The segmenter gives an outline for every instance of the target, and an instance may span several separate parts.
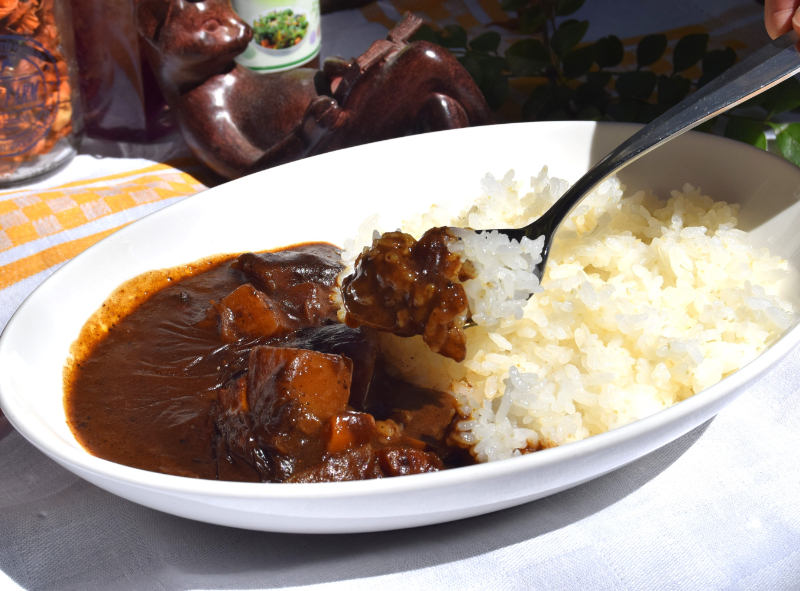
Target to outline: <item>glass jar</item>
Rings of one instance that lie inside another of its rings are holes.
[[[75,154],[83,132],[74,53],[74,40],[69,2],[62,0],[0,0],[0,187],[28,180],[54,170],[66,162]]]

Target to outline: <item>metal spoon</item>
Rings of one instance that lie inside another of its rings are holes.
[[[533,240],[544,234],[545,240],[541,263],[535,267],[534,272],[540,279],[543,275],[553,238],[560,225],[570,213],[589,193],[606,179],[645,154],[709,119],[768,89],[800,71],[800,54],[797,47],[800,37],[793,31],[780,37],[752,54],[689,96],[625,141],[581,177],[542,217],[525,227],[517,229],[502,229],[496,230],[518,241],[524,236]]]

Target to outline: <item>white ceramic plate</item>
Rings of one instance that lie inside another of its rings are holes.
[[[120,283],[148,270],[174,266],[214,254],[266,249],[305,241],[322,240],[341,244],[369,213],[381,212],[387,228],[436,202],[471,199],[479,194],[479,180],[487,170],[500,176],[513,167],[521,177],[535,174],[547,163],[553,175],[573,181],[637,128],[625,125],[557,122],[486,127],[405,138],[316,157],[228,183],[158,212],[118,232],[75,258],[41,285],[18,310],[0,339],[0,404],[21,434],[61,465],[98,486],[140,504],[191,519],[250,529],[292,532],[363,532],[433,524],[486,513],[544,497],[605,474],[666,444],[711,418],[800,341],[797,326],[755,361],[713,387],[652,417],[583,441],[505,461],[416,476],[360,482],[309,484],[254,484],[196,480],[138,470],[92,457],[77,444],[66,423],[62,401],[62,369],[70,346],[85,321]],[[742,228],[752,231],[754,239],[800,267],[800,169],[776,157],[740,143],[692,132],[631,165],[620,177],[631,188],[650,188],[664,195],[688,181],[716,199],[740,203]]]

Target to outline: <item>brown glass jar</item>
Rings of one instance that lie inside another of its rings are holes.
[[[74,54],[74,40],[69,2],[62,0],[0,0],[0,187],[25,181],[54,170],[69,160],[76,152],[83,131]]]

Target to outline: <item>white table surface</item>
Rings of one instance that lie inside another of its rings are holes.
[[[554,496],[513,509],[450,524],[380,534],[309,536],[251,532],[187,521],[127,502],[90,484],[59,467],[14,432],[0,440],[0,589],[57,590],[325,589],[459,589],[558,590],[563,589],[656,590],[689,589],[800,590],[800,353],[798,349],[715,419],[652,454],[609,475]],[[667,2],[627,0],[612,3],[619,14],[637,14],[636,22],[607,10],[612,1],[589,0],[577,17],[590,19],[594,38],[613,32],[622,37],[708,21],[753,33],[753,3],[743,0],[718,0]],[[327,54],[355,55],[385,32],[382,26],[367,22],[357,10],[324,17]],[[97,166],[124,168],[139,163],[131,159],[98,161],[83,155],[57,176],[42,182],[46,187],[73,180]],[[154,159],[181,151],[180,142],[159,152],[134,147],[89,145],[92,152]],[[475,15],[480,9],[479,1],[463,1]],[[380,2],[388,15],[395,8],[387,2]]]

